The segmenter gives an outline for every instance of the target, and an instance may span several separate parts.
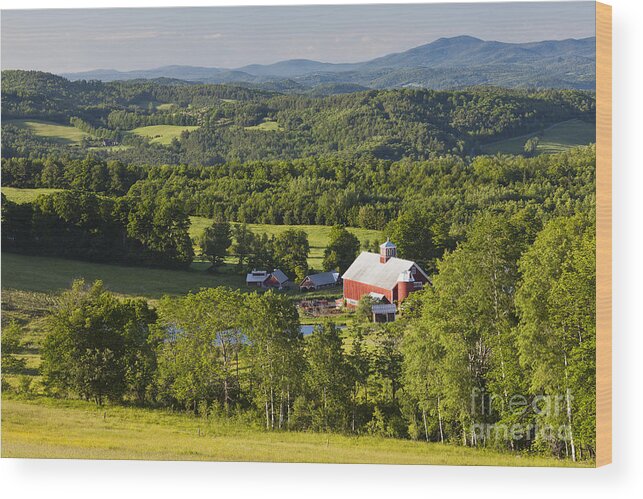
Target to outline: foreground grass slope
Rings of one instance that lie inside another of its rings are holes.
[[[105,459],[304,462],[327,463],[434,464],[514,466],[571,466],[571,462],[539,457],[517,455],[445,445],[374,437],[353,437],[331,434],[266,432],[236,421],[230,422],[220,419],[206,419],[167,411],[120,407],[99,408],[90,403],[47,399],[19,400],[4,397],[2,409],[2,457]]]

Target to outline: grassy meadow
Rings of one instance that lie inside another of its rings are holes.
[[[4,122],[13,125],[30,130],[36,136],[49,139],[62,144],[73,145],[80,145],[84,137],[90,137],[90,135],[72,126],[39,120],[21,120],[17,119]]]
[[[332,227],[328,226],[304,225],[281,225],[259,224],[248,224],[248,228],[253,232],[258,234],[277,235],[287,230],[292,229],[304,230],[307,233],[310,246],[310,252],[308,260],[309,266],[314,269],[322,269],[323,254],[324,250],[328,243]],[[380,241],[382,238],[382,231],[349,227],[348,230],[356,236],[362,243],[366,241]],[[212,225],[212,220],[204,217],[190,217],[191,221],[190,234],[193,239],[201,235],[207,226]]]
[[[151,139],[151,143],[157,143],[163,145],[169,145],[175,137],[178,139],[183,131],[192,131],[198,129],[198,126],[163,125],[154,125],[152,126],[145,126],[136,128],[130,131],[130,133]]]
[[[544,130],[542,134],[538,133],[531,133],[508,139],[495,142],[482,146],[482,152],[486,154],[524,154],[524,146],[527,140],[538,135],[540,140],[536,149],[537,154],[552,154],[562,152],[577,146],[589,144],[595,142],[595,125],[577,119],[574,119],[558,123]]]
[[[208,419],[169,411],[116,406],[98,407],[91,403],[38,398],[27,400],[5,397],[2,401],[2,458],[23,457],[42,458],[238,461],[337,463],[424,464],[518,466],[568,466],[573,463],[547,458],[517,455],[431,443],[363,436],[358,437],[318,433],[276,432],[270,433],[238,421],[228,421],[214,417]]]
[[[17,203],[28,203],[34,201],[39,195],[46,195],[61,191],[63,189],[47,188],[18,188],[2,186],[1,190],[8,200]]]
[[[211,287],[223,285],[235,288],[245,287],[244,276],[223,272],[217,274],[205,272],[209,264],[196,262],[187,270],[173,270],[111,265],[48,257],[20,255],[11,253],[2,253],[2,288],[41,292],[59,292],[69,287],[74,279],[83,278],[89,282],[99,279],[103,281],[107,288],[119,294],[144,297],[150,299],[157,299],[166,294],[184,294],[192,290],[197,290],[202,287]]]
[[[244,127],[247,130],[270,131],[281,131],[284,129],[275,121],[267,120],[257,125]]]

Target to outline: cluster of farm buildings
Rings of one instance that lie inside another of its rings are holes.
[[[343,284],[343,298],[337,301],[319,300],[307,300],[302,302],[303,306],[313,309],[346,307],[355,308],[361,299],[368,295],[373,300],[372,308],[373,320],[377,322],[388,322],[394,320],[400,304],[413,292],[421,289],[430,282],[429,278],[419,265],[412,261],[398,258],[396,245],[388,240],[380,246],[380,253],[362,252],[342,275],[334,271],[308,275],[297,285],[301,291],[314,291]],[[272,271],[254,270],[246,276],[246,285],[261,288],[288,289],[295,286],[284,272],[278,269]]]

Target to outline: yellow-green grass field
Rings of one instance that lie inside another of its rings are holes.
[[[89,134],[71,126],[40,120],[24,120],[18,119],[5,121],[4,123],[13,125],[30,130],[34,135],[52,140],[62,144],[73,145],[80,145],[84,137],[91,137]]]
[[[34,201],[39,195],[46,195],[61,191],[63,189],[43,188],[16,188],[3,186],[1,190],[8,200],[17,203],[28,203]]]
[[[590,144],[595,142],[595,125],[576,119],[572,119],[554,125],[544,130],[543,134],[531,133],[516,137],[495,142],[482,146],[482,152],[486,154],[524,154],[524,146],[528,139],[538,135],[540,140],[536,150],[537,154],[550,154],[562,152],[577,146]]]
[[[246,131],[247,130],[268,131],[281,131],[284,129],[275,121],[267,120],[257,125],[244,127]]]
[[[217,418],[208,420],[190,415],[159,410],[112,406],[100,408],[88,402],[55,400],[43,398],[24,400],[2,397],[2,457],[102,459],[178,460],[346,463],[486,465],[503,466],[571,466],[571,462],[540,457],[517,455],[431,443],[363,436],[355,437],[332,434],[284,432],[267,432],[240,422],[232,422]]]
[[[287,230],[292,229],[303,230],[307,233],[310,246],[310,252],[308,260],[309,266],[314,269],[322,269],[323,254],[329,240],[332,227],[328,226],[306,225],[281,225],[259,224],[248,224],[248,228],[253,232],[257,234],[277,235]],[[349,227],[347,229],[357,237],[362,242],[367,241],[377,241],[382,242],[382,231]],[[205,228],[212,224],[213,220],[203,217],[190,217],[191,221],[190,235],[193,239],[197,239],[203,232]]]
[[[156,109],[161,111],[165,111],[173,109],[177,107],[175,104],[171,103],[162,103],[156,105]]]
[[[183,131],[193,131],[199,128],[198,126],[163,125],[155,125],[151,126],[137,127],[129,132],[137,135],[151,139],[151,143],[157,143],[163,145],[169,145],[175,137],[178,139]]]

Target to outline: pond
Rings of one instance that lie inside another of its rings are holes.
[[[300,325],[300,330],[303,336],[307,336],[313,333],[316,326],[318,325]],[[339,328],[337,329],[345,329],[346,325],[339,325],[335,327]]]

